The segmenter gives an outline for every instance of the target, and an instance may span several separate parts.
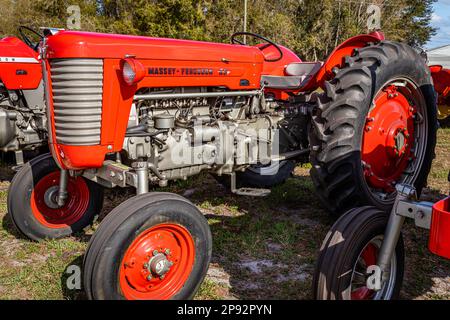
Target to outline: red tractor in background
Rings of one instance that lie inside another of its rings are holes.
[[[81,230],[90,223],[102,208],[103,188],[135,186],[137,195],[118,206],[102,222],[90,242],[84,261],[84,287],[90,299],[179,299],[192,297],[206,274],[212,251],[211,234],[206,219],[191,202],[175,194],[149,192],[149,185],[165,186],[169,181],[184,179],[205,170],[219,176],[229,176],[231,191],[240,195],[263,196],[269,192],[268,188],[289,176],[296,162],[311,160],[311,175],[322,202],[336,215],[358,204],[370,204],[381,210],[389,210],[396,199],[396,184],[405,183],[413,185],[419,193],[426,181],[433,157],[437,125],[436,95],[425,59],[407,45],[388,41],[378,32],[351,38],[336,48],[325,62],[304,62],[290,50],[256,34],[238,33],[232,36],[232,44],[226,44],[82,32],[45,30],[40,47],[48,124],[48,140],[51,153],[37,157],[25,165],[13,179],[8,195],[8,210],[16,227],[30,239],[60,238]],[[243,35],[255,38],[261,43],[248,47],[238,38]]]
[[[17,166],[24,163],[23,151],[30,150],[41,151],[47,144],[47,121],[44,98],[44,90],[42,78],[42,70],[38,48],[41,35],[28,27],[23,26],[18,29],[22,39],[14,37],[8,37],[0,40],[0,152],[15,152]]]

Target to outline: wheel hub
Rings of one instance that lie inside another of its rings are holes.
[[[182,287],[187,279],[193,267],[195,256],[195,247],[193,239],[188,230],[181,226],[174,224],[160,224],[149,229],[141,233],[129,246],[124,255],[121,265],[119,275],[121,289],[124,295],[128,299],[168,299],[178,292]]]
[[[59,205],[57,203],[57,197],[59,189],[59,187],[57,186],[52,186],[45,191],[44,198],[44,202],[46,206],[52,209],[58,209],[59,207]]]
[[[414,117],[416,113],[416,108],[411,104],[403,93],[399,92],[398,88],[394,85],[390,85],[380,92],[374,100],[374,105],[367,116],[364,130],[362,146],[362,158],[365,176],[369,186],[377,189],[381,189],[386,192],[393,192],[395,184],[400,180],[413,156],[412,149],[414,141]]]
[[[376,266],[379,252],[383,240],[383,236],[377,236],[367,243],[367,244],[363,249],[358,257],[353,269],[351,288],[351,300],[367,300],[371,299],[375,300],[384,299],[389,299],[392,295],[396,278],[396,274],[397,262],[395,254],[390,261],[390,265],[387,271],[388,275],[385,282],[381,284],[381,289],[377,291],[367,288],[367,280],[370,275],[366,273],[369,266]]]
[[[39,180],[34,187],[31,195],[30,204],[33,215],[40,223],[49,228],[57,229],[64,228],[73,224],[81,219],[85,213],[88,207],[90,198],[88,186],[82,177],[72,178],[69,179],[67,188],[69,196],[64,206],[57,205],[57,197],[59,190],[60,171],[56,171],[46,175]]]
[[[147,270],[153,274],[154,275],[160,277],[164,277],[167,272],[169,272],[170,269],[173,264],[173,262],[169,261],[165,253],[160,253],[156,251],[155,253],[154,251],[154,256],[150,258],[149,262],[147,264]]]

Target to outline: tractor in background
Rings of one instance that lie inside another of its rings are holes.
[[[438,65],[434,65],[430,67],[432,73],[433,81],[435,89],[438,94],[438,118],[442,120],[447,119],[450,115],[450,70]]]
[[[15,152],[15,163],[20,166],[24,163],[24,151],[34,151],[41,154],[47,145],[47,121],[44,97],[44,89],[42,77],[42,70],[38,48],[42,35],[30,28],[22,26],[18,29],[21,39],[13,37],[0,38],[0,152]]]

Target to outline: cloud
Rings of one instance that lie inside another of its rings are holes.
[[[442,17],[437,14],[433,12],[431,20],[433,24],[434,23],[436,24],[442,21],[443,19],[443,17]]]

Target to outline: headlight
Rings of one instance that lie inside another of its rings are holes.
[[[122,66],[122,75],[125,82],[129,85],[134,85],[136,84],[144,78],[145,74],[145,68],[142,64],[142,63],[137,60],[133,58],[126,58],[128,59],[124,59]]]

